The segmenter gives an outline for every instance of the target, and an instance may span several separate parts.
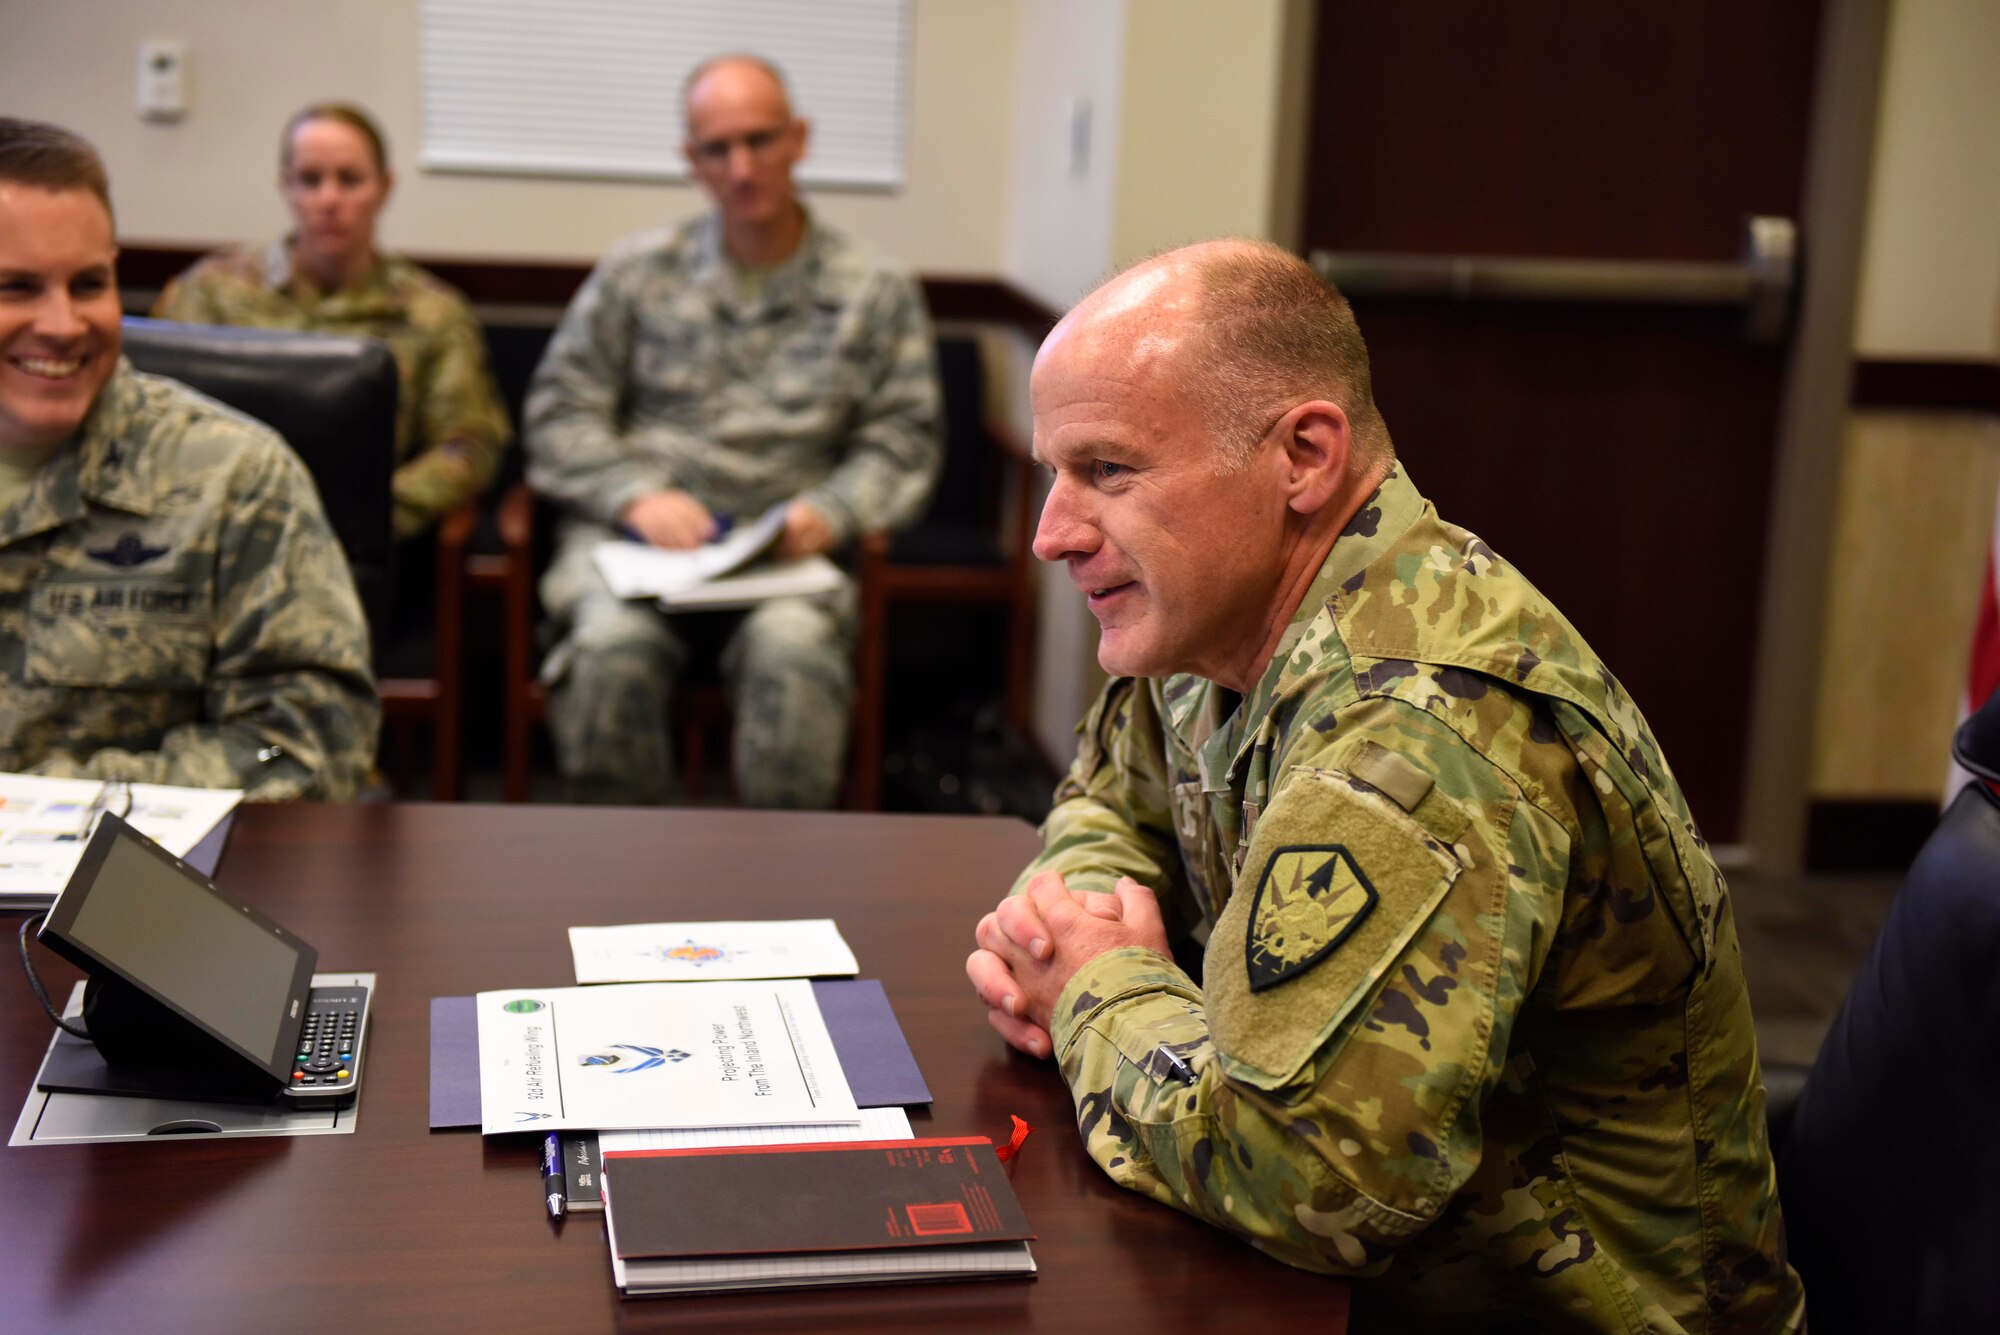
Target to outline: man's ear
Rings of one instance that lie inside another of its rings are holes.
[[[1344,409],[1329,401],[1317,400],[1295,406],[1278,425],[1284,456],[1284,480],[1288,509],[1305,516],[1315,513],[1342,493],[1347,484],[1352,450],[1352,428]]]

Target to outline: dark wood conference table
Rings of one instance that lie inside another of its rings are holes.
[[[0,1196],[0,1329],[30,1331],[547,1331],[671,1327],[732,1330],[1047,1329],[1345,1328],[1346,1283],[1293,1270],[1175,1212],[1115,1187],[1081,1151],[1069,1095],[1050,1066],[1010,1053],[987,1027],[962,975],[972,927],[1038,845],[1030,826],[1013,819],[455,805],[249,807],[240,813],[216,880],[316,946],[322,970],[373,970],[379,977],[358,1127],[354,1135],[6,1149]],[[600,1217],[545,1218],[532,1138],[428,1131],[428,1013],[430,997],[572,981],[566,928],[571,924],[833,916],[868,976],[881,978],[936,1100],[911,1116],[917,1134],[1006,1136],[1012,1113],[1034,1126],[1012,1180],[1037,1232],[1038,1280],[621,1301],[613,1287]],[[52,1032],[23,979],[0,985],[0,1096],[9,1128]],[[35,961],[55,996],[66,996],[77,973],[38,947]]]

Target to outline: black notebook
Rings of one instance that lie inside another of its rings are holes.
[[[561,1132],[559,1142],[565,1181],[565,1200],[568,1213],[603,1211],[599,1157],[598,1133],[590,1131]]]
[[[613,1151],[602,1162],[613,1264],[620,1290],[630,1295],[1031,1276],[1035,1265],[1027,1244],[1033,1233],[988,1139],[964,1138],[630,1151]]]

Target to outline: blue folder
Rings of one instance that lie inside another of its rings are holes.
[[[836,979],[814,981],[811,985],[856,1104],[863,1108],[928,1104],[932,1098],[878,979]],[[432,1130],[479,1126],[481,1114],[475,999],[469,996],[432,998],[430,1019],[431,1061],[430,1126]]]

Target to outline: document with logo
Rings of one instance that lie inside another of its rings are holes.
[[[578,984],[594,983],[853,976],[859,969],[854,956],[831,919],[814,920],[645,924],[571,927],[569,933]]]
[[[483,1133],[529,1130],[735,1127],[777,1124],[858,1123],[858,1114],[809,982],[788,979],[762,982],[645,983],[486,992],[476,996]]]
[[[241,802],[242,790],[210,790],[138,783],[130,784],[0,773],[0,908],[47,908],[61,891],[76,867],[96,814],[108,809],[176,855],[184,858]]]

